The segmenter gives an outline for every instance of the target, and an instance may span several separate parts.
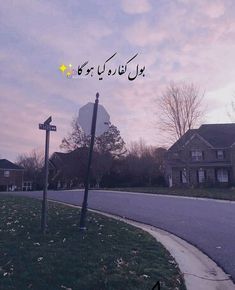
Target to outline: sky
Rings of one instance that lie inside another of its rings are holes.
[[[85,0],[48,1],[44,0],[7,0],[0,3],[0,31],[1,35],[0,58],[0,114],[1,118],[0,157],[15,161],[19,154],[27,153],[35,149],[39,150],[44,148],[45,132],[38,129],[38,124],[43,122],[51,115],[58,132],[52,132],[50,140],[50,154],[58,150],[62,140],[71,130],[72,119],[77,116],[80,108],[89,102],[94,102],[96,93],[100,94],[100,103],[106,108],[113,124],[117,126],[126,143],[143,139],[149,144],[156,146],[164,145],[165,140],[157,127],[157,118],[160,113],[156,101],[170,82],[188,82],[197,85],[205,95],[204,104],[207,109],[204,123],[223,123],[231,121],[227,113],[235,93],[235,1],[229,0]],[[102,66],[115,52],[117,54],[105,65],[113,70],[119,66],[124,64],[138,53],[136,57],[129,63],[125,74],[109,76],[104,74],[100,81],[97,75],[70,79],[59,69],[62,64],[75,67],[89,61],[85,68]],[[132,81],[128,80],[128,73],[135,75],[138,64],[139,69],[145,67],[144,74],[138,76]]]

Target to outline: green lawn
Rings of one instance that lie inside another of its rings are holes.
[[[80,210],[55,203],[49,203],[49,226],[47,236],[42,236],[39,231],[41,202],[30,198],[16,197],[0,194],[0,289],[4,290],[13,289],[25,290],[29,289],[52,290],[62,289],[73,290],[110,290],[115,289],[126,290],[151,289],[157,281],[161,281],[161,289],[186,290],[178,268],[170,254],[150,235],[140,230],[121,222],[92,213],[88,213],[88,230],[84,233],[79,232],[78,224]]]
[[[172,195],[181,196],[197,197],[210,198],[226,200],[234,200],[235,202],[235,188],[178,188],[156,187],[125,187],[123,188],[104,188],[107,190],[123,191],[134,192],[140,192],[147,193]]]

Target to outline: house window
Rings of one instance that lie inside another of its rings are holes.
[[[222,150],[217,150],[217,159],[220,160],[224,160],[224,151]]]
[[[185,184],[186,182],[187,184],[187,176],[186,169],[182,170],[184,171],[180,171],[181,177],[180,175],[181,179],[181,182]]]
[[[32,182],[30,181],[24,181],[23,186],[23,191],[27,191],[32,190]]]
[[[199,161],[203,160],[203,152],[200,150],[193,150],[192,152],[191,150],[191,155],[192,161]]]
[[[4,172],[4,177],[9,177],[10,175],[10,171],[6,170]]]
[[[198,171],[198,182],[201,183],[205,182],[206,176],[206,171],[200,168]]]
[[[228,170],[223,168],[222,168],[220,169],[219,169],[216,171],[217,181],[223,183],[227,183],[228,181]]]

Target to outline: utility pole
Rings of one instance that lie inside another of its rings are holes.
[[[88,195],[90,176],[90,170],[92,159],[94,143],[95,138],[96,124],[98,107],[99,97],[99,93],[96,94],[96,99],[94,105],[92,118],[91,131],[91,135],[90,146],[89,150],[88,163],[85,181],[85,187],[84,196],[81,213],[80,222],[80,231],[82,231],[86,230],[85,224],[86,220],[87,206]]]
[[[49,151],[49,147],[50,131],[56,131],[56,126],[50,124],[52,120],[52,119],[50,116],[43,124],[39,124],[39,129],[44,130],[46,131],[45,150],[45,154],[44,173],[44,180],[43,197],[42,201],[41,220],[41,230],[44,235],[46,230],[47,224],[47,197],[48,177],[48,165]]]

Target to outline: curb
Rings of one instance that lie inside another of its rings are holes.
[[[155,227],[151,226],[114,215],[102,212],[98,210],[88,209],[89,211],[97,213],[126,223],[141,229],[149,233],[169,251],[176,261],[178,265],[181,272],[182,272],[187,290],[235,290],[235,285],[227,274],[211,259],[195,247],[190,244],[182,239],[166,231],[159,229]],[[49,201],[54,202],[68,206],[77,208],[81,208],[81,206],[74,205],[66,203],[53,200],[50,199]]]
[[[235,200],[217,199],[205,197],[196,197],[179,195],[167,194],[156,193],[138,192],[121,191],[109,190],[95,189],[91,189],[91,191],[112,192],[110,193],[121,193],[137,195],[144,195],[153,196],[158,197],[156,196],[163,197],[169,197],[179,199],[186,199],[197,200],[208,201],[212,201],[222,203],[235,203]]]

